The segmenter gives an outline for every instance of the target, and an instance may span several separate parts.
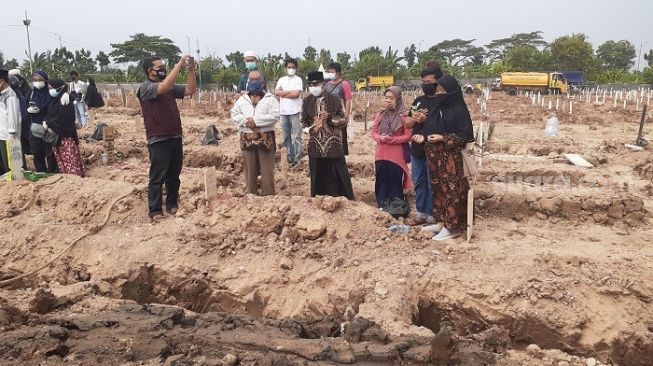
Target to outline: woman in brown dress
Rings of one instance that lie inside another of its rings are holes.
[[[437,80],[436,97],[440,102],[437,108],[430,111],[422,132],[426,139],[425,147],[433,191],[433,203],[435,216],[444,222],[444,228],[432,240],[443,240],[456,237],[467,228],[467,204],[468,182],[463,173],[463,162],[461,153],[467,143],[474,141],[472,121],[457,80],[448,74]]]

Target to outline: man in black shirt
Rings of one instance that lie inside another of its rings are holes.
[[[421,133],[430,111],[434,110],[438,104],[435,98],[436,80],[442,76],[442,71],[438,64],[433,67],[427,67],[421,73],[423,95],[415,99],[412,105],[410,113],[405,124],[406,128],[412,129],[411,154],[411,172],[416,194],[416,209],[418,213],[418,219],[422,222],[436,223],[433,214],[433,203],[432,192],[428,170],[428,165],[424,148],[424,137]]]

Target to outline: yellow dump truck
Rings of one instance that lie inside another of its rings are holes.
[[[394,85],[394,76],[390,75],[388,76],[370,76],[366,79],[367,78],[361,78],[356,82],[355,86],[357,91],[366,90],[376,90],[385,88]]]
[[[555,72],[551,73],[521,72],[508,72],[501,74],[501,89],[510,95],[516,95],[520,91],[536,91],[544,93],[563,94],[567,94],[569,90],[568,82],[562,73]]]

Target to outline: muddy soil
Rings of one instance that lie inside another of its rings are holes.
[[[143,133],[134,118],[139,112],[132,97],[125,106],[117,97],[96,114],[98,120],[80,131],[81,149],[89,169],[88,177],[56,176],[36,182],[0,183],[0,225],[4,233],[0,246],[0,352],[6,365],[556,365],[653,365],[653,250],[651,243],[653,208],[652,156],[650,146],[637,153],[623,146],[635,140],[640,115],[634,110],[581,102],[574,103],[574,115],[559,111],[560,135],[552,140],[543,136],[548,110],[531,105],[530,99],[493,93],[484,116],[473,97],[466,97],[475,122],[495,125],[476,179],[474,238],[435,242],[416,224],[408,234],[392,234],[386,227],[415,220],[396,220],[374,207],[374,144],[362,122],[367,104],[369,121],[379,104],[379,96],[369,93],[355,97],[355,135],[347,158],[357,200],[327,197],[310,198],[307,160],[288,170],[283,149],[279,143],[275,176],[277,196],[265,197],[246,195],[237,135],[221,99],[192,106],[187,100],[181,105],[185,136],[180,211],[153,225],[146,217],[148,154]],[[99,121],[117,128],[115,144],[119,162],[102,164],[103,142],[85,141]],[[204,167],[215,166],[217,197],[207,201],[204,192]],[[200,146],[205,128],[215,124],[222,137],[218,145]],[[565,161],[564,153],[579,153],[595,166],[588,169],[574,166]],[[644,133],[653,136],[650,115]]]

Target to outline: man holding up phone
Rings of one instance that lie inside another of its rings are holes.
[[[149,174],[148,197],[148,215],[153,222],[163,217],[162,202],[163,183],[166,187],[166,209],[169,214],[173,215],[177,212],[180,182],[179,178],[182,168],[183,157],[181,121],[176,99],[182,99],[186,96],[193,95],[196,91],[195,61],[189,56],[185,54],[168,74],[160,57],[148,57],[143,60],[143,69],[147,76],[147,80],[140,87],[138,91],[138,98],[142,109],[149,153],[151,162]],[[175,85],[175,81],[184,66],[188,71],[186,85]]]
[[[422,134],[423,127],[428,117],[429,112],[433,110],[437,107],[438,103],[435,97],[436,82],[438,78],[442,76],[442,71],[438,64],[431,67],[426,67],[421,73],[423,95],[416,98],[413,103],[407,119],[406,118],[405,127],[412,130],[411,153],[411,171],[412,179],[416,194],[416,211],[419,213],[417,218],[420,223],[435,223],[435,219],[433,216],[433,207],[432,192],[428,170],[428,164],[424,147],[424,137]]]

